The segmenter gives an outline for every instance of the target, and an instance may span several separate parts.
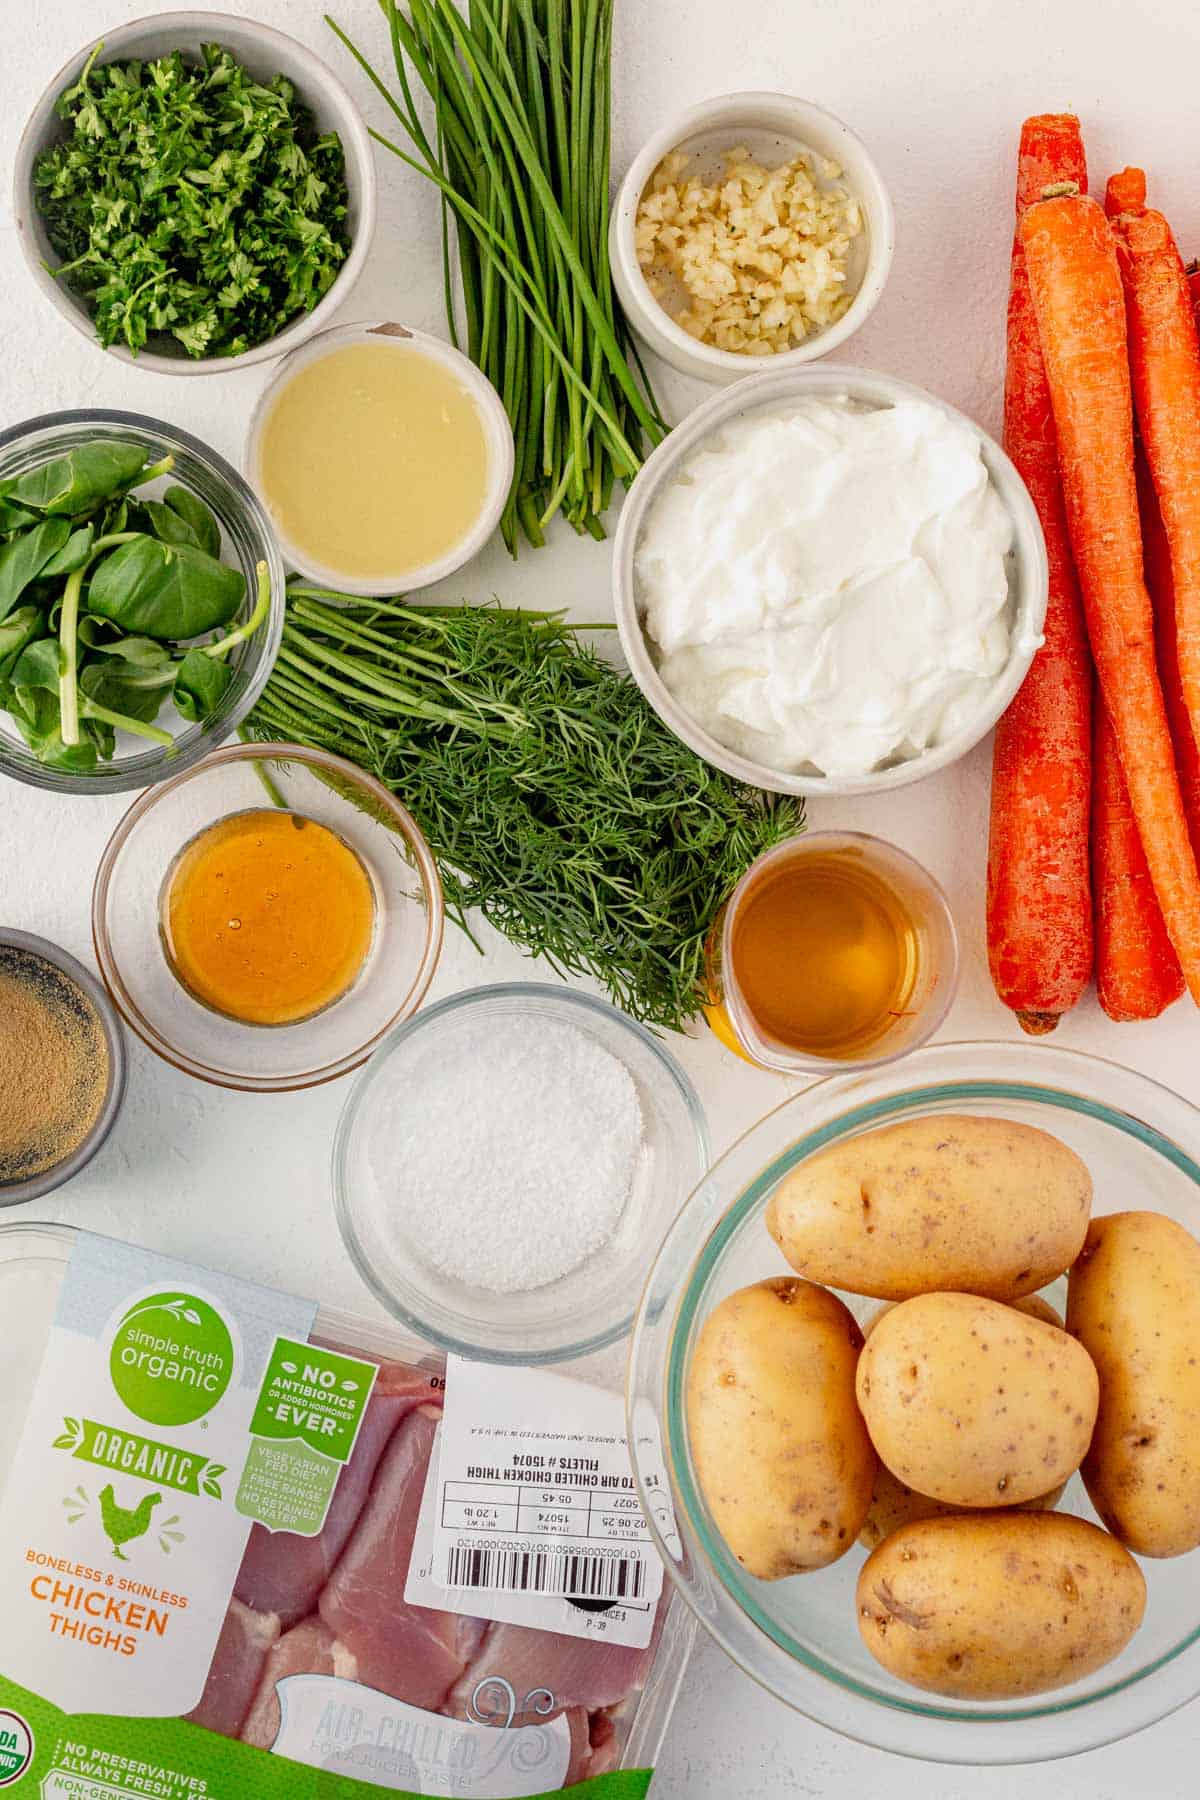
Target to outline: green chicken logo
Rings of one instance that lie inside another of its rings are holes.
[[[99,1499],[101,1518],[104,1531],[110,1542],[113,1555],[120,1560],[127,1561],[122,1545],[146,1535],[150,1528],[152,1510],[162,1502],[162,1495],[156,1492],[143,1496],[134,1507],[123,1507],[117,1503],[112,1484],[108,1484],[100,1490]]]
[[[110,1375],[115,1390],[128,1409],[139,1418],[158,1425],[178,1426],[192,1423],[208,1414],[224,1396],[234,1374],[234,1350],[231,1334],[222,1316],[200,1297],[172,1290],[140,1300],[124,1314],[115,1331],[110,1356]]]

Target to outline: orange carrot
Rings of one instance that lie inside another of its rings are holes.
[[[1003,444],[1034,499],[1041,522],[1050,564],[1049,601],[1042,645],[1021,688],[997,727],[994,745],[987,889],[987,937],[990,972],[997,993],[1031,1035],[1050,1031],[1085,992],[1092,970],[1093,945],[1088,846],[1091,769],[1091,662],[1066,525],[1053,415],[1020,239],[1015,233],[1011,260]],[[1087,180],[1078,120],[1067,114],[1026,119],[1021,131],[1016,192],[1017,219],[1051,182]]]
[[[1097,698],[1092,843],[1096,925],[1097,986],[1101,1007],[1115,1021],[1155,1018],[1183,992],[1183,975],[1167,934],[1135,824],[1113,732],[1101,699]],[[1135,472],[1143,547],[1144,575],[1152,606],[1159,672],[1193,850],[1200,857],[1200,757],[1180,683],[1170,550],[1141,444],[1135,445]],[[1144,170],[1132,166],[1108,178],[1104,206],[1109,219],[1145,213],[1146,181]]]
[[[1188,831],[1155,658],[1151,604],[1144,580],[1134,469],[1132,402],[1122,283],[1108,222],[1096,201],[1077,194],[1045,199],[1025,211],[1021,230],[1055,418],[1069,530],[1092,650],[1156,894],[1191,994],[1200,1004],[1200,878]]]
[[[1112,221],[1126,301],[1133,394],[1139,427],[1170,549],[1180,676],[1193,733],[1200,744],[1200,341],[1183,263],[1166,219],[1157,211],[1124,212]]]
[[[1183,689],[1178,650],[1176,610],[1170,548],[1143,445],[1135,447],[1135,469],[1143,547],[1144,574],[1152,605],[1158,666],[1183,800],[1194,852],[1200,865],[1200,752]],[[1143,170],[1129,168],[1109,178],[1106,191],[1106,211],[1109,217],[1145,211],[1146,183]],[[1200,309],[1200,269],[1187,275],[1189,305]]]
[[[1146,200],[1146,179],[1144,171],[1135,167],[1130,167],[1110,176],[1106,187],[1105,204],[1106,214],[1111,218],[1127,212],[1138,213],[1144,211]]]
[[[1133,814],[1113,731],[1100,694],[1095,703],[1094,793],[1092,834],[1097,986],[1101,1007],[1111,1019],[1122,1022],[1155,1018],[1181,995],[1185,986],[1181,969],[1165,928]]]
[[[1138,448],[1135,468],[1143,544],[1145,579],[1153,609],[1158,666],[1184,806],[1194,851],[1200,865],[1200,754],[1183,691],[1179,665],[1174,592],[1170,551],[1153,485],[1143,452]]]

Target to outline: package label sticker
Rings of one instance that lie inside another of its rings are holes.
[[[478,1365],[451,1356],[447,1366],[444,1416],[426,1487],[406,1591],[408,1602],[639,1648],[649,1644],[664,1574],[635,1490],[621,1395],[541,1370]]]
[[[376,1375],[377,1365],[317,1346],[280,1336],[273,1348],[250,1422],[252,1440],[236,1495],[236,1511],[272,1530],[313,1537],[321,1531],[339,1477],[352,1452]]]

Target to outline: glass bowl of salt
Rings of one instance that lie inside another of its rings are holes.
[[[689,1079],[660,1040],[607,1002],[565,987],[520,982],[474,988],[427,1008],[389,1034],[356,1080],[338,1126],[333,1153],[334,1200],[344,1243],[364,1280],[391,1314],[447,1351],[494,1362],[558,1362],[602,1349],[626,1336],[651,1258],[680,1207],[709,1167],[709,1138],[703,1109]]]

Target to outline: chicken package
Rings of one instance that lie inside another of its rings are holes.
[[[368,1800],[372,1793],[509,1800],[588,1785],[589,1798],[643,1793],[692,1642],[691,1619],[671,1602],[639,1515],[610,1393],[567,1383],[571,1439],[593,1408],[606,1419],[602,1452],[559,1456],[542,1444],[544,1386],[525,1393],[519,1380],[556,1381],[542,1371],[505,1374],[439,1356],[396,1333],[270,1290],[62,1226],[0,1227],[0,1284],[15,1326],[0,1388],[0,1426],[15,1449],[0,1500],[0,1604],[8,1627],[0,1654],[0,1783],[6,1795],[105,1791],[113,1768],[136,1769],[140,1791],[278,1800]]]

